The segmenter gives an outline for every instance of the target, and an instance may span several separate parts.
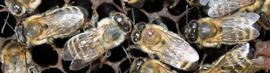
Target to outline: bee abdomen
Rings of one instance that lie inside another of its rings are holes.
[[[76,54],[77,53],[78,53],[76,49],[76,45],[74,44],[74,40],[70,40],[66,43],[65,48],[66,51],[64,52],[66,52],[64,56],[67,57],[69,57],[70,62],[71,61],[73,57],[74,58]]]

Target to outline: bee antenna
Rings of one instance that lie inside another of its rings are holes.
[[[2,5],[0,5],[0,7],[4,7],[1,9],[0,8],[0,12],[9,12],[8,8],[6,6]]]
[[[1,7],[5,8],[7,6],[1,5],[0,6]]]
[[[8,25],[15,33],[15,30],[13,28],[7,21],[10,15],[10,14],[9,12],[7,16],[5,20],[4,18],[4,24],[1,30],[1,35],[3,33],[6,25]]]
[[[126,1],[127,3],[127,0],[120,0],[121,2],[122,9],[125,15],[126,13],[127,15],[125,4]]]
[[[135,14],[134,16],[134,10],[135,9],[131,8],[132,16],[132,20],[134,25],[136,25],[135,22],[135,16],[134,18]]]
[[[188,8],[189,6],[187,4],[186,9],[186,13],[187,11],[186,16],[186,24],[188,24],[188,12],[189,14],[188,10],[189,12]]]
[[[131,58],[125,49],[125,47],[123,45],[122,48],[123,50],[127,56],[128,59],[130,63],[132,63],[131,59],[129,58]]]
[[[93,72],[92,71],[92,64],[89,64],[89,69],[88,67],[87,73]]]
[[[207,54],[204,54],[202,60],[199,65],[200,67],[199,66],[199,71],[200,71],[206,58],[207,56]]]
[[[119,73],[122,73],[120,66],[119,69],[118,67]]]
[[[127,72],[131,69],[129,67],[124,73],[129,73]]]

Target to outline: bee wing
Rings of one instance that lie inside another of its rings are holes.
[[[89,65],[91,63],[86,61],[85,61],[82,59],[77,59],[78,55],[74,58],[76,59],[73,59],[69,67],[70,70],[79,70]]]
[[[225,43],[235,43],[236,41],[239,42],[244,42],[257,38],[260,34],[258,30],[253,27],[253,24],[259,19],[259,15],[255,13],[243,13],[239,14],[223,18],[222,20],[223,22],[221,24],[221,30],[222,28],[221,34],[217,35],[216,38],[222,39],[220,40],[215,40],[217,41],[221,41]]]
[[[161,34],[166,37],[162,37],[164,40],[165,38],[165,46],[167,47],[164,47],[160,48],[164,50],[156,50],[162,55],[161,58],[164,62],[173,66],[177,68],[183,69],[185,70],[188,66],[189,68],[191,64],[199,60],[199,56],[196,50],[187,42],[182,38],[180,37],[176,34],[172,32],[165,30],[161,33]],[[184,63],[188,63],[189,64],[184,64]]]
[[[65,46],[65,52],[64,50],[63,60],[69,61],[73,61],[72,62],[70,66],[70,69],[73,70],[78,70],[88,65],[92,62],[94,61],[104,53],[106,52],[102,49],[96,47],[99,45],[99,40],[97,40],[101,37],[99,36],[100,32],[96,32],[100,30],[93,29],[95,30],[90,30],[86,31],[83,33],[77,35],[73,37],[69,40],[67,42]]]
[[[243,7],[255,2],[254,0],[210,0],[207,5],[206,13],[211,17],[218,17],[226,15],[235,11],[242,7]]]
[[[239,44],[234,47],[233,48],[232,50],[225,54],[225,57],[221,57],[220,59],[224,59],[222,64],[222,65],[219,66],[230,67],[235,67],[240,65],[240,66],[246,62],[247,62],[248,57],[247,59],[247,57],[250,52],[250,47],[249,43],[242,43],[244,44]]]
[[[81,49],[77,49],[80,44],[79,40],[80,41],[81,41],[89,37],[83,37],[88,35],[92,32],[94,31],[87,31],[82,33],[81,33],[75,36],[74,36],[67,41],[64,48],[65,48],[63,58],[63,60],[67,61],[71,61],[76,58],[74,57],[77,56],[80,51],[81,53]]]

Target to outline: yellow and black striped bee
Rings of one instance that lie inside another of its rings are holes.
[[[104,18],[97,23],[97,28],[92,28],[86,31],[75,36],[74,36],[66,42],[65,46],[65,50],[63,56],[63,60],[68,61],[72,61],[69,68],[72,70],[78,70],[83,68],[90,64],[94,61],[99,58],[111,49],[119,45],[126,39],[126,35],[131,32],[132,26],[132,25],[129,19],[123,13],[117,12],[111,12],[109,17]]]
[[[242,43],[244,44],[239,44],[234,47],[228,52],[226,53],[213,63],[211,65],[207,64],[203,65],[200,69],[200,73],[254,73],[259,70],[259,68],[255,66],[251,58],[250,60],[250,56],[249,56],[252,52],[250,48],[250,44],[248,43]]]
[[[166,65],[162,63],[158,60],[145,58],[136,58],[133,62],[130,68],[130,73],[177,73],[177,72],[171,69]]]
[[[28,47],[45,43],[52,41],[52,39],[65,37],[73,35],[75,35],[75,33],[79,32],[79,29],[84,28],[86,20],[87,20],[88,12],[88,11],[80,7],[74,6],[67,6],[60,8],[52,9],[46,12],[41,14],[33,15],[27,18],[22,23],[22,25],[18,25],[15,29],[17,38],[19,42],[24,44]]]
[[[10,13],[16,16],[22,16],[24,14],[29,14],[36,10],[37,7],[41,4],[41,0],[5,0],[5,3]]]
[[[195,6],[193,5],[197,6],[195,5],[200,6],[204,6],[204,10],[207,15],[211,17],[221,17],[223,16],[232,14],[241,8],[245,7],[252,4],[256,1],[258,0],[186,0],[189,4]]]
[[[12,40],[8,40],[10,41],[7,41],[5,45],[4,44],[2,48],[1,49],[1,57],[2,67],[2,71],[5,73],[39,73],[39,71],[36,64],[33,63],[31,55],[29,51],[29,50],[26,49],[25,46],[24,46],[17,42]]]
[[[144,52],[148,53],[153,58],[157,57],[160,61],[172,66],[178,69],[185,70],[190,70],[196,66],[198,59],[199,61],[199,56],[196,50],[187,42],[182,38],[175,33],[174,33],[170,31],[166,29],[168,28],[163,27],[160,25],[148,23],[149,24],[139,23],[137,24],[136,25],[137,29],[134,29],[134,30],[131,37],[133,42],[137,45],[138,49],[142,50]]]
[[[252,25],[259,19],[260,16],[258,14],[254,13],[240,13],[220,18],[210,18],[212,17],[200,18],[198,21],[194,20],[187,24],[184,32],[185,34],[186,39],[187,38],[189,42],[198,44],[201,47],[220,47],[221,44],[225,44],[230,45],[247,42],[251,40],[255,39],[260,35],[259,31]]]

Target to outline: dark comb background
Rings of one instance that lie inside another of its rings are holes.
[[[187,10],[187,4],[185,0],[146,0],[146,2],[142,8],[134,8],[131,10],[132,7],[126,4],[127,10],[122,10],[121,1],[119,0],[75,0],[71,5],[81,6],[89,10],[89,20],[94,9],[99,13],[99,20],[105,17],[107,17],[109,12],[113,10],[127,13],[126,15],[131,19],[135,18],[135,23],[142,22],[153,22],[156,15],[160,17],[162,21],[166,24],[169,30],[179,34],[179,36],[182,36],[183,27],[191,20],[197,19],[199,18],[206,17],[206,14],[204,14],[202,8],[188,6],[190,9],[187,13],[183,13]],[[55,40],[53,45],[44,44],[33,47],[31,51],[32,56],[35,63],[39,65],[42,69],[41,73],[99,73],[103,73],[128,72],[131,64],[129,61],[127,56],[124,51],[122,47],[124,47],[132,57],[148,57],[147,54],[139,50],[134,49],[128,50],[127,47],[134,44],[128,39],[122,44],[119,46],[110,50],[110,54],[105,63],[102,63],[98,60],[93,63],[96,63],[77,71],[72,71],[68,69],[70,61],[63,61],[60,56],[63,49],[64,44],[70,37],[67,38],[60,38]],[[232,46],[223,46],[220,48],[204,48],[204,50],[199,49],[195,44],[191,44],[198,52],[202,60],[203,54],[208,54],[204,62],[205,63],[211,63],[217,59],[232,48]],[[56,6],[60,7],[64,5],[64,0],[42,0],[42,4],[38,8],[38,13],[41,13],[47,10]],[[4,32],[0,34],[0,38],[6,38],[11,37],[14,33],[12,29],[6,25]],[[269,32],[264,31],[266,30],[261,29],[261,34],[258,39],[265,40],[263,41],[270,40],[269,36]],[[4,22],[8,13],[3,11],[0,15],[0,29],[2,29]],[[11,14],[8,19],[8,23],[14,28],[16,21],[14,17]],[[180,71],[182,70],[176,70],[181,73],[185,73],[196,72],[196,69],[188,72]],[[171,8],[167,5],[172,5],[172,3],[177,3],[177,5]],[[4,4],[3,0],[0,0],[1,5],[5,5]],[[253,47],[255,41],[251,41],[252,47]],[[132,13],[134,13],[135,17],[132,16]],[[202,62],[200,59],[198,63]],[[4,42],[2,39],[0,42]],[[258,72],[264,72],[263,70]]]

